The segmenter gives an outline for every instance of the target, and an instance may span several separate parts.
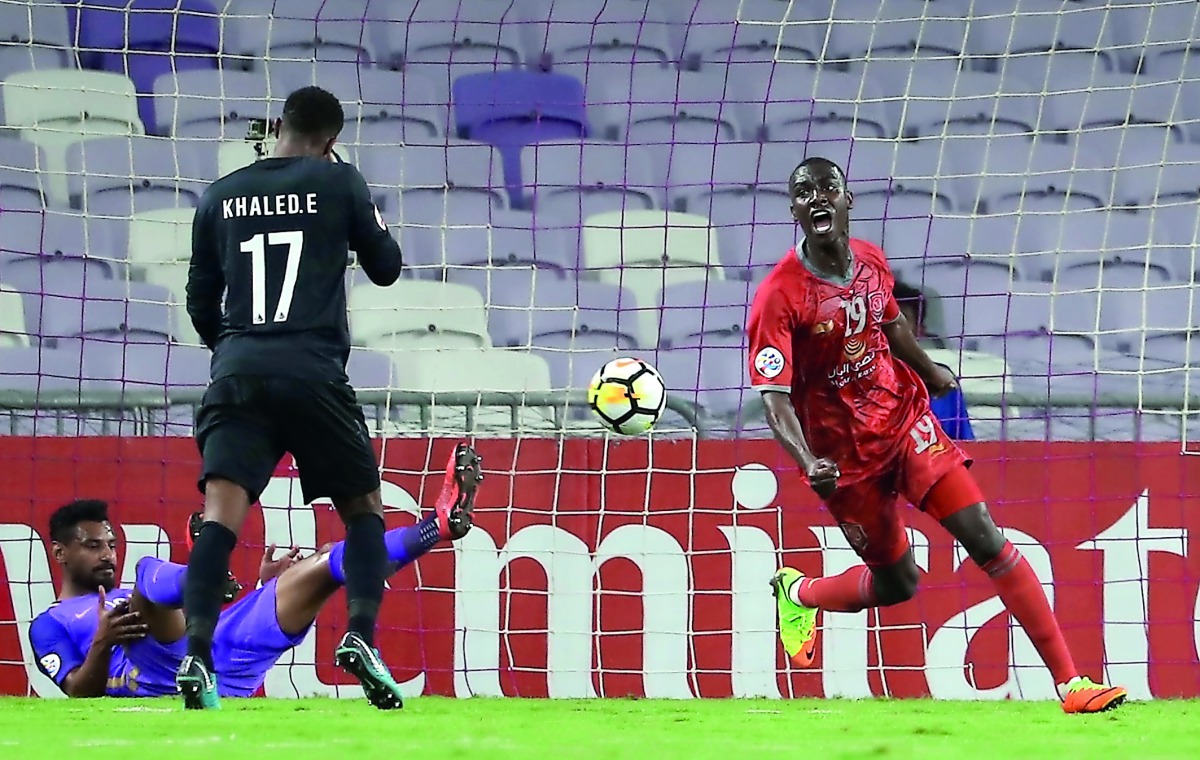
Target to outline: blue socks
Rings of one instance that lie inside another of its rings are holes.
[[[413,562],[433,548],[441,539],[440,529],[438,525],[436,515],[431,515],[413,526],[395,529],[385,532],[384,537],[389,563],[389,574],[393,573]],[[345,585],[345,579],[343,562],[346,545],[345,541],[340,541],[333,546],[330,553],[329,564],[330,573],[339,585]]]
[[[154,604],[178,609],[183,603],[183,589],[187,571],[186,566],[152,557],[144,557],[138,561],[136,568],[136,588],[141,595]]]

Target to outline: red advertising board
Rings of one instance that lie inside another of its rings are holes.
[[[409,692],[453,695],[726,697],[731,696],[925,696],[972,699],[1052,698],[1052,686],[1030,643],[1008,617],[983,574],[961,555],[937,524],[914,510],[906,512],[922,577],[922,592],[910,602],[874,613],[827,614],[816,668],[801,673],[786,668],[774,635],[774,607],[766,581],[781,561],[817,575],[838,572],[856,562],[840,533],[770,441],[628,442],[529,440],[480,440],[488,475],[479,497],[476,529],[454,549],[441,548],[393,577],[382,615],[381,649]],[[1125,684],[1136,698],[1200,696],[1200,508],[1200,461],[1171,444],[985,443],[971,446],[976,471],[996,518],[1045,582],[1076,660],[1088,673]],[[54,688],[33,668],[24,636],[29,619],[52,601],[58,576],[45,545],[46,520],[53,508],[75,497],[105,498],[113,505],[126,569],[146,553],[183,561],[186,516],[198,507],[194,442],[169,438],[0,438],[0,694],[51,694]],[[254,578],[263,542],[310,547],[340,538],[340,525],[328,504],[304,506],[291,473],[280,470],[243,534],[233,569],[244,579]],[[410,522],[415,506],[433,503],[453,440],[393,439],[381,444],[390,527]],[[269,696],[353,693],[328,660],[344,619],[344,601],[336,596],[321,615],[314,635],[273,671],[264,689]]]

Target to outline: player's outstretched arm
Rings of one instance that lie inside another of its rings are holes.
[[[349,194],[351,205],[350,214],[349,247],[356,252],[359,264],[372,282],[380,286],[389,286],[398,279],[402,268],[402,255],[400,247],[389,231],[385,222],[371,198],[368,186],[357,169],[347,164],[342,167],[351,185]]]
[[[823,498],[827,498],[835,490],[840,471],[832,460],[815,456],[808,444],[801,424],[788,394],[775,391],[764,391],[762,395],[766,411],[766,419],[776,439],[805,472],[814,491]]]
[[[913,369],[925,383],[931,395],[939,396],[955,388],[957,384],[952,372],[932,360],[918,342],[911,327],[901,312],[895,319],[881,326],[893,355]]]

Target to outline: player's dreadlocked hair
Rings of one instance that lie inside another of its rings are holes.
[[[52,540],[59,543],[68,543],[74,539],[77,526],[84,522],[108,522],[108,503],[102,500],[92,499],[83,499],[71,502],[57,509],[51,516],[49,522],[49,533]]]
[[[789,178],[789,190],[794,187],[797,180],[797,175],[804,169],[811,166],[819,166],[834,169],[845,185],[847,179],[844,170],[839,164],[832,160],[821,156],[811,156],[804,159],[793,171]]]
[[[316,86],[306,86],[292,92],[285,101],[282,118],[285,126],[288,130],[313,140],[327,140],[338,136],[344,125],[344,111],[338,99],[328,91]]]

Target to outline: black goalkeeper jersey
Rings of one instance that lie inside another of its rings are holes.
[[[364,272],[377,285],[391,285],[401,273],[401,251],[372,201],[365,180],[354,166],[313,157],[265,158],[211,184],[195,213],[187,291],[187,311],[198,334],[213,352],[212,379],[233,375],[287,376],[317,380],[344,380],[350,345],[345,279],[349,250],[354,250]]]

